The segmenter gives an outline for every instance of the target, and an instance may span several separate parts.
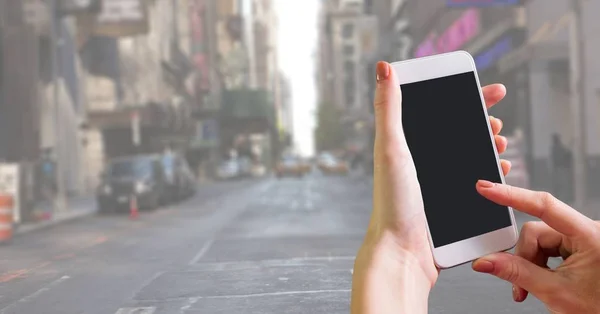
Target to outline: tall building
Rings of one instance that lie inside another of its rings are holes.
[[[184,138],[190,127],[189,120],[192,92],[188,79],[190,75],[191,55],[181,48],[181,43],[189,41],[190,31],[180,33],[180,21],[185,18],[182,12],[188,12],[188,1],[160,1],[148,2],[140,0],[104,0],[103,11],[99,13],[91,25],[83,23],[90,17],[82,17],[81,28],[87,30],[87,37],[82,39],[82,49],[88,64],[89,125],[88,132],[90,157],[96,178],[106,159],[124,155],[147,152],[159,152],[169,146],[181,146],[185,142],[177,136]],[[140,129],[140,137],[135,137],[136,127]],[[112,69],[112,73],[105,73],[107,69]],[[137,2],[134,6],[130,1]]]
[[[320,104],[333,104],[340,112],[346,138],[339,148],[354,153],[363,152],[369,149],[369,141],[368,126],[372,117],[370,113],[374,75],[364,76],[378,57],[378,27],[376,15],[366,13],[366,8],[370,7],[371,3],[360,0],[342,0],[338,1],[323,1],[319,21],[319,57],[318,66],[319,72],[317,76]]]

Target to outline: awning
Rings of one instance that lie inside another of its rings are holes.
[[[504,56],[498,63],[498,69],[500,73],[506,73],[528,63],[532,60],[541,61],[549,61],[561,59],[565,59],[569,57],[569,48],[567,43],[563,42],[540,42],[538,43],[528,43]]]
[[[151,103],[140,106],[123,107],[115,110],[97,111],[91,111],[88,115],[88,123],[90,127],[101,129],[130,128],[134,114],[138,116],[142,127],[158,128],[166,129],[173,128],[174,113],[171,106],[154,103]]]

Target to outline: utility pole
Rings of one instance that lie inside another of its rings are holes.
[[[51,58],[53,93],[54,134],[55,171],[56,187],[56,191],[54,205],[55,212],[61,212],[66,210],[66,202],[64,193],[63,176],[63,168],[61,162],[61,142],[60,137],[61,133],[60,100],[60,69],[58,48],[61,40],[61,27],[58,12],[57,0],[49,0],[50,20],[50,28]]]
[[[572,16],[570,30],[570,53],[571,103],[573,118],[573,133],[574,137],[573,154],[573,162],[574,202],[575,208],[594,219],[596,218],[594,212],[587,212],[587,161],[586,138],[585,79],[585,57],[582,16],[582,0],[571,0],[571,4]]]

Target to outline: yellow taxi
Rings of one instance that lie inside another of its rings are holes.
[[[276,177],[279,178],[288,176],[291,177],[303,177],[305,174],[305,168],[299,159],[294,157],[283,157],[278,163],[275,170]]]
[[[337,158],[331,154],[322,154],[318,160],[318,167],[323,174],[338,174],[345,175],[349,173],[349,167],[348,163],[344,161]]]

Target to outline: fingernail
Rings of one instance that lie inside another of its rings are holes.
[[[484,188],[490,188],[494,187],[495,184],[489,181],[485,180],[478,180],[477,184],[481,187]]]
[[[519,293],[517,287],[513,286],[512,287],[512,292],[514,301],[519,302]]]
[[[382,80],[386,80],[389,78],[390,72],[389,65],[385,62],[378,62],[376,68],[376,76],[377,82],[384,81]]]
[[[479,259],[473,263],[473,270],[478,271],[476,272],[486,273],[488,274],[493,272],[494,270],[494,264],[490,261],[483,259]]]

